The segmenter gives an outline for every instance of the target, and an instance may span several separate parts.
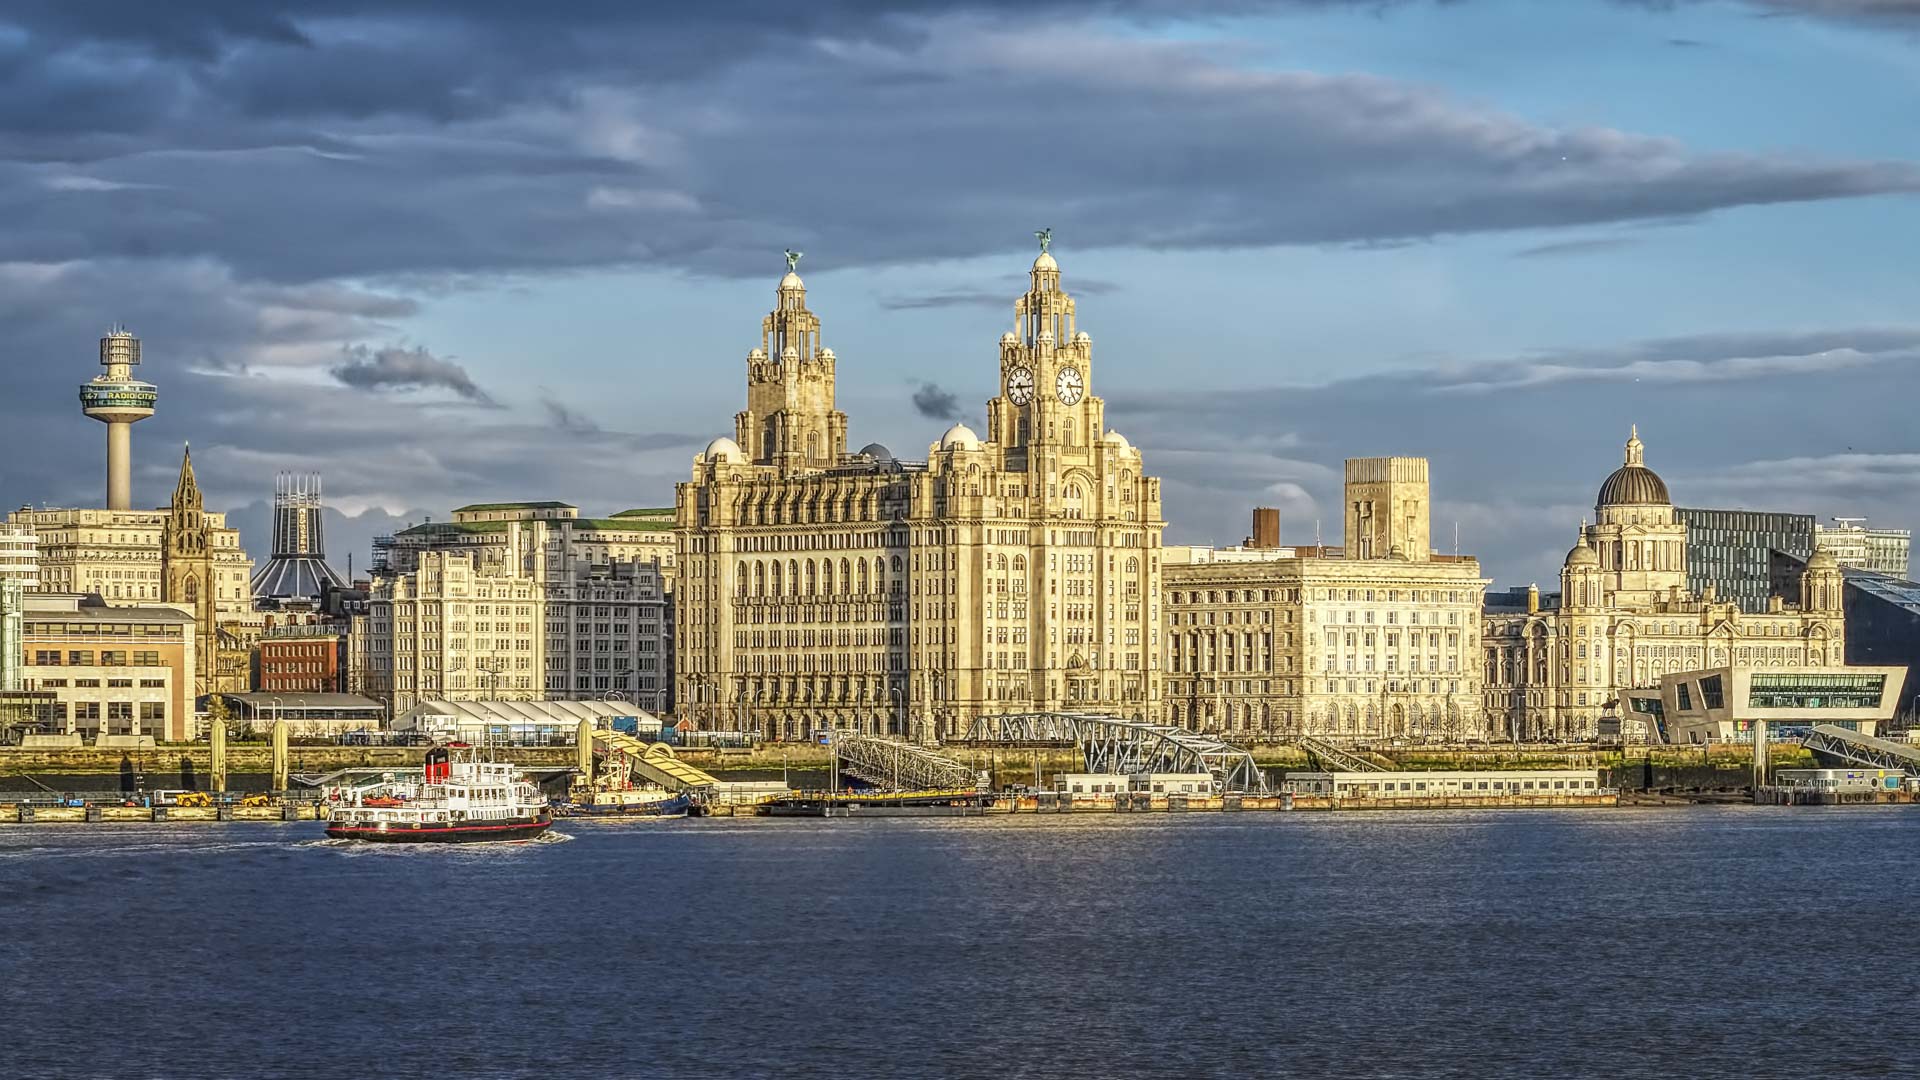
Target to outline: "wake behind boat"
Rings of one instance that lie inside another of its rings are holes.
[[[336,792],[326,831],[328,838],[393,843],[524,841],[543,834],[553,823],[546,798],[515,765],[481,760],[478,751],[462,742],[430,749],[419,775],[394,779],[363,789]]]

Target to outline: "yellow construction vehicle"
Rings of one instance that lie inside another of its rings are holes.
[[[242,807],[267,807],[273,805],[273,800],[269,795],[262,793],[250,794],[239,800],[238,805]]]
[[[181,807],[212,807],[212,799],[206,792],[198,791],[184,791],[176,795],[173,805]]]

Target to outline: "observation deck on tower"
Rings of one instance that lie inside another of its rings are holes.
[[[80,386],[79,395],[85,415],[108,425],[107,470],[107,505],[109,509],[130,509],[130,488],[131,424],[152,416],[157,402],[157,390],[154,385],[134,378],[131,370],[141,362],[141,340],[123,328],[115,327],[99,342],[99,363],[106,370]]]

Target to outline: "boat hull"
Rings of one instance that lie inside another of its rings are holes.
[[[683,795],[642,803],[587,803],[569,804],[560,809],[560,813],[570,816],[682,817],[687,816],[693,804],[692,800]]]
[[[526,841],[541,835],[551,827],[552,820],[544,817],[487,823],[435,824],[415,825],[401,822],[383,823],[330,823],[325,831],[328,838],[378,843],[465,843]]]

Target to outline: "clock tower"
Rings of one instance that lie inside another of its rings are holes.
[[[1041,230],[1042,251],[1031,266],[1029,291],[1016,301],[1015,328],[1002,336],[1000,344],[1000,394],[988,404],[989,440],[1007,450],[1014,468],[1051,449],[1088,448],[1100,443],[1104,429],[1104,402],[1091,394],[1091,343],[1089,335],[1075,328],[1075,300],[1062,288],[1059,264],[1050,253],[1051,230]]]

